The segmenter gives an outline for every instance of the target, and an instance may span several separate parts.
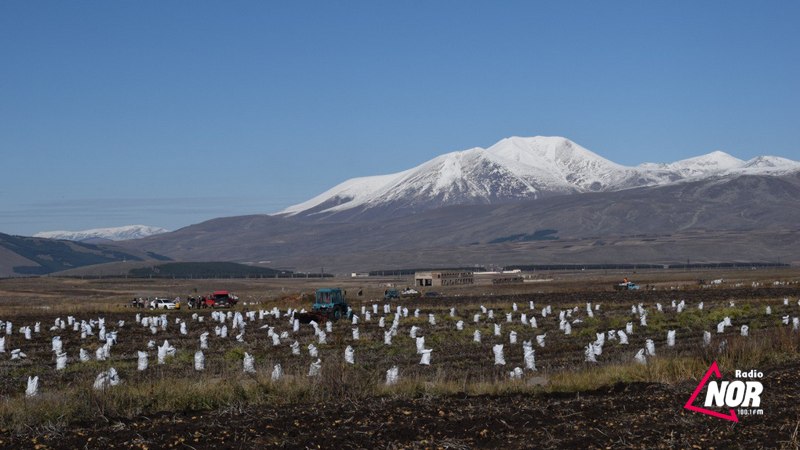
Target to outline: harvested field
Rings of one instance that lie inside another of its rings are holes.
[[[331,324],[324,339],[308,324],[295,331],[290,311],[301,308],[296,280],[287,285],[237,281],[245,300],[232,311],[193,310],[155,311],[130,308],[124,304],[132,292],[186,289],[188,285],[122,280],[43,280],[38,287],[32,281],[4,280],[0,320],[12,323],[0,361],[0,445],[10,447],[166,448],[171,447],[210,448],[299,447],[343,448],[386,447],[446,448],[615,447],[796,447],[800,410],[795,404],[800,366],[800,334],[792,320],[800,315],[800,286],[784,272],[778,284],[772,274],[763,274],[761,282],[735,280],[716,287],[613,292],[608,289],[542,289],[494,293],[460,290],[440,299],[350,300],[359,323],[344,319]],[[687,411],[682,407],[713,360],[718,362],[724,379],[731,379],[734,369],[763,371],[762,416],[740,416],[738,424]],[[107,334],[118,333],[107,360],[98,360],[101,318]],[[96,376],[114,367],[122,383],[95,390]],[[68,361],[64,370],[57,370],[52,338],[59,336]],[[418,341],[411,337],[412,327],[431,352],[431,365],[419,365]],[[194,370],[202,333],[208,333],[203,370]],[[656,353],[638,365],[633,358],[651,339]],[[25,397],[26,383],[30,376],[39,376],[38,396]],[[602,339],[603,343],[595,363],[586,361],[586,348]],[[157,350],[166,340],[175,353],[158,365]],[[534,350],[536,370],[532,370],[522,348],[528,340]],[[397,366],[400,379],[393,385],[386,384],[386,370]],[[502,343],[505,365],[497,365],[492,347]],[[244,354],[254,357],[255,373],[243,372]],[[147,353],[148,369],[136,370],[141,351]],[[11,349],[21,349],[28,357],[9,360]],[[631,324],[627,346],[616,336]],[[319,376],[308,376],[312,363],[320,360]],[[28,340],[19,328],[38,324]],[[354,365],[344,361],[347,346],[353,349]],[[675,346],[668,346],[667,332],[675,330]],[[719,333],[717,327],[727,317],[732,324]],[[275,365],[281,365],[282,377],[273,380]],[[365,297],[379,291],[380,286],[368,286]],[[510,372],[520,367],[521,379],[511,379]],[[572,327],[569,335],[561,328],[566,321]],[[228,329],[226,338],[216,333],[220,327]],[[741,325],[750,327],[747,337],[741,334]],[[310,355],[309,344],[315,346],[319,356]],[[396,334],[386,343],[394,322]],[[90,360],[80,362],[81,348]],[[664,286],[679,282],[660,279]],[[712,333],[704,346],[704,332]]]

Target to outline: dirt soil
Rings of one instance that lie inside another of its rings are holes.
[[[214,448],[221,449],[276,448],[592,448],[797,448],[800,410],[796,400],[800,381],[800,363],[764,370],[763,416],[740,416],[740,423],[735,423],[687,411],[682,408],[695,386],[688,382],[673,386],[647,383],[620,384],[592,392],[527,396],[418,398],[410,399],[373,398],[366,401],[317,404],[295,404],[271,410],[253,407],[231,408],[225,411],[170,414],[92,424],[79,424],[67,431],[31,438],[2,436],[1,448]]]
[[[19,435],[0,429],[0,448],[126,448],[149,449],[165,448],[224,449],[277,448],[504,448],[800,448],[800,362],[756,368],[764,373],[762,401],[763,416],[739,416],[739,424],[685,410],[683,406],[697,385],[689,381],[673,385],[652,383],[623,383],[593,391],[580,393],[490,396],[430,396],[414,398],[374,397],[318,403],[293,403],[278,407],[235,405],[221,410],[161,413],[131,418],[107,417],[92,423],[73,423],[65,428],[34,428]],[[778,289],[715,289],[683,291],[599,292],[577,292],[416,300],[414,307],[440,312],[440,330],[449,329],[444,312],[452,305],[469,320],[479,304],[508,308],[510,302],[562,305],[582,305],[585,300],[603,304],[598,320],[606,321],[619,316],[637,302],[669,304],[673,299],[685,299],[691,307],[703,300],[712,311],[725,306],[730,299],[754,304],[746,322],[766,326],[792,311],[800,293],[796,286]],[[69,383],[84,372],[56,375],[52,368],[49,327],[55,316],[65,317],[64,313],[21,307],[4,311],[19,325],[42,321],[43,331],[28,345],[30,372],[42,373],[44,386],[56,379]],[[582,361],[582,353],[564,343],[565,337],[554,332],[547,346],[538,352],[540,368],[570,366]],[[134,363],[134,353],[151,337],[145,328],[127,326],[125,338],[115,349],[116,362]],[[465,364],[473,358],[457,344],[446,348],[443,343],[435,361],[466,371],[467,366],[491,372],[480,364]],[[190,336],[179,336],[176,326],[158,336],[184,348],[192,348],[202,327],[192,325]],[[18,394],[24,376],[0,376],[0,399]],[[679,355],[693,351],[700,339],[699,330],[685,330],[687,338],[668,354]],[[209,351],[209,372],[222,367],[222,355],[236,344],[219,340],[213,353]],[[259,361],[267,361],[270,351],[281,357],[289,348],[272,349],[264,336],[248,342],[254,351],[262,348]],[[136,309],[117,309],[103,314],[112,324],[119,320],[131,321]],[[611,348],[603,354],[604,359],[630,360],[630,352]],[[340,354],[348,341],[332,338],[331,353]],[[773,300],[774,315],[764,316],[760,301]],[[358,355],[364,362],[374,365],[376,356],[365,351]],[[416,354],[400,365],[416,372]],[[122,374],[132,383],[141,376],[130,368]],[[65,344],[74,350],[78,339],[65,333]],[[169,311],[170,316],[188,318],[192,311]],[[653,337],[659,349],[663,348],[664,333]],[[785,296],[792,297],[792,305],[784,307],[778,301]],[[296,367],[285,366],[296,373],[305,368],[305,360]],[[555,321],[541,320],[544,329],[555,327]],[[489,332],[481,354],[489,355]],[[521,355],[515,353],[509,367],[520,363]],[[723,367],[723,378],[732,379],[730,369]],[[297,336],[309,340],[311,331],[305,330]],[[663,317],[674,322],[676,316],[670,312]],[[363,338],[373,331],[364,324]],[[181,371],[193,373],[188,363]],[[736,335],[735,329],[724,336]]]

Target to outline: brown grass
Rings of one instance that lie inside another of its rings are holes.
[[[650,359],[647,365],[631,363],[599,365],[541,375],[544,385],[506,378],[473,381],[440,368],[431,378],[418,375],[402,376],[395,386],[385,386],[383,370],[369,370],[344,364],[331,364],[324,366],[321,376],[313,378],[289,374],[279,381],[271,382],[269,373],[263,370],[256,375],[232,374],[224,379],[203,373],[189,377],[180,376],[130,382],[102,391],[92,389],[93,380],[88,380],[31,399],[20,396],[5,398],[0,404],[0,427],[20,433],[37,428],[59,428],[76,421],[91,421],[127,418],[164,412],[209,410],[249,405],[277,406],[294,402],[354,401],[373,396],[412,398],[423,396],[539,394],[549,392],[577,392],[593,390],[618,383],[649,382],[670,384],[700,378],[714,357],[723,367],[762,368],[770,365],[798,359],[800,346],[800,334],[783,329],[776,329],[751,338],[730,337],[726,350],[715,356],[709,354],[686,357],[657,357]]]
[[[184,342],[176,357],[164,367],[152,364],[146,373],[136,373],[131,351],[112,350],[113,360],[106,363],[71,363],[66,374],[50,375],[51,384],[41,386],[41,396],[28,400],[18,388],[18,380],[32,372],[32,361],[17,365],[0,362],[0,373],[13,381],[0,402],[0,428],[18,433],[32,433],[38,430],[55,431],[77,421],[103,421],[169,412],[238,408],[244,405],[276,406],[296,402],[319,402],[356,401],[372,397],[415,398],[424,396],[545,394],[549,393],[589,391],[623,382],[677,383],[699,379],[714,359],[724,368],[759,369],[800,359],[800,334],[777,324],[779,306],[771,318],[764,318],[761,302],[745,309],[746,298],[736,300],[743,307],[731,310],[707,302],[705,311],[699,312],[693,303],[682,315],[652,313],[648,330],[637,328],[636,339],[656,338],[659,355],[642,366],[631,361],[638,347],[611,347],[596,365],[586,364],[575,350],[593,339],[595,332],[622,327],[629,318],[630,302],[605,303],[597,317],[574,329],[574,335],[568,338],[549,328],[547,350],[537,351],[538,373],[528,374],[524,380],[510,380],[508,374],[515,364],[497,368],[487,361],[486,345],[472,345],[472,330],[481,328],[487,345],[492,326],[484,322],[477,326],[470,319],[481,303],[493,309],[505,335],[520,324],[504,324],[504,315],[511,305],[488,296],[478,301],[445,304],[401,302],[412,311],[419,304],[424,313],[418,320],[410,316],[402,321],[402,331],[391,347],[384,347],[373,318],[372,329],[362,322],[362,339],[357,346],[357,366],[346,365],[335,357],[326,358],[320,377],[306,378],[307,358],[281,360],[281,353],[273,353],[266,338],[248,339],[249,351],[257,350],[259,373],[251,376],[241,372],[241,357],[245,347],[235,345],[231,340],[214,342],[216,353],[207,354],[207,371],[200,373],[192,371],[191,360],[197,336],[175,339]],[[121,306],[146,286],[153,291],[170,291],[165,282],[152,286],[140,281],[122,286],[102,281],[74,283],[79,290],[111,292],[115,295],[91,294],[91,302],[69,293],[38,298],[29,281],[3,284],[2,319],[14,318],[17,327],[41,316],[45,330],[54,316],[79,315],[132,315],[139,311]],[[680,342],[701,342],[697,333],[711,328],[723,315],[749,314],[741,319],[752,324],[751,337],[738,337],[738,333],[714,334],[711,347],[691,346],[670,350],[662,346],[666,329],[678,329]],[[436,349],[431,368],[419,369],[406,328],[427,323],[427,312],[435,312],[441,328],[426,337],[426,343]],[[267,293],[258,291],[267,284],[257,283],[237,293],[253,302],[263,302],[261,308],[300,306],[294,298],[277,289]],[[101,393],[91,387],[98,372],[113,364],[123,375],[123,384]],[[342,326],[329,339],[328,355],[339,354],[347,342],[350,326]],[[445,315],[450,306],[455,306],[465,323],[465,332],[456,333],[453,320]],[[385,370],[396,363],[400,368],[400,382],[393,386],[385,386]],[[281,381],[271,382],[270,375],[274,362],[283,362],[287,374]],[[48,368],[49,350],[39,350],[39,366]],[[172,290],[190,293],[188,282],[182,281]],[[140,343],[124,345],[138,346],[151,337],[139,334]],[[528,329],[520,341],[540,332]],[[200,293],[217,282],[204,281]],[[72,283],[46,281],[50,287]],[[200,326],[191,323],[189,332],[196,333]],[[153,338],[160,344],[165,337],[161,335]],[[720,341],[725,340],[725,348],[719,352]],[[517,351],[507,359],[522,357]],[[361,303],[355,303],[353,308],[360,312]],[[472,357],[479,348],[484,354]],[[186,310],[175,314],[186,316]]]

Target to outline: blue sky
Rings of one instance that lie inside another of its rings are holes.
[[[0,150],[4,175],[0,184],[0,233],[28,234],[53,229],[80,229],[141,223],[173,229],[219,216],[272,212],[307,199],[348,178],[401,171],[448,151],[490,145],[506,136],[563,135],[617,163],[666,162],[722,149],[744,160],[764,153],[800,160],[800,2],[582,2],[350,1],[346,2],[10,1],[0,2]]]

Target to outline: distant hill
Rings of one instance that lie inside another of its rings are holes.
[[[88,265],[102,264],[117,261],[142,261],[150,259],[169,259],[160,255],[108,245],[99,245],[61,240],[57,240],[9,235],[0,233],[0,277],[42,275]]]
[[[130,269],[128,276],[136,278],[245,278],[292,277],[293,273],[289,271],[284,271],[229,262],[171,262]]]
[[[309,273],[275,269],[247,264],[214,261],[208,262],[162,262],[149,260],[147,261],[137,261],[115,262],[94,265],[90,265],[48,274],[57,277],[94,278],[160,278],[183,279],[215,279],[238,278],[311,278],[332,277],[332,274]]]
[[[52,239],[68,240],[95,243],[104,243],[108,241],[115,241],[137,239],[166,232],[169,231],[163,228],[143,225],[130,225],[120,227],[91,229],[80,231],[49,231],[36,233],[33,237],[38,237]]]

